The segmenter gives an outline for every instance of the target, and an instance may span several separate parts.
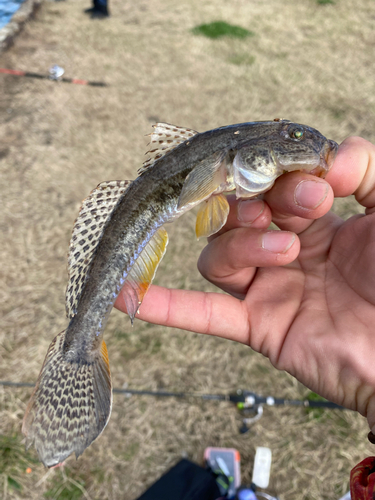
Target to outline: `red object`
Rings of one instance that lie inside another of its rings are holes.
[[[89,83],[88,81],[79,79],[71,79],[71,83],[77,84],[86,85]]]
[[[0,73],[10,74],[14,75],[23,76],[25,75],[25,73],[24,71],[14,70],[10,69],[0,68]]]
[[[351,500],[375,500],[375,457],[368,457],[353,468],[350,474],[350,484]]]

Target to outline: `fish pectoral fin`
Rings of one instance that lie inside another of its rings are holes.
[[[190,208],[195,205],[206,199],[218,189],[221,185],[226,183],[228,173],[225,159],[227,155],[226,151],[220,151],[199,162],[193,169],[186,178],[178,201],[178,210],[190,205]]]
[[[68,269],[69,277],[66,292],[66,313],[69,318],[74,317],[79,299],[90,268],[92,263],[95,251],[103,233],[106,223],[110,218],[115,208],[125,193],[132,181],[107,181],[98,185],[83,202],[77,218],[74,224],[72,235],[69,248],[68,261]]]
[[[49,348],[35,388],[27,407],[23,422],[22,431],[26,436],[26,448],[34,444],[40,459],[46,467],[52,467],[62,463],[71,453],[75,453],[77,458],[99,436],[104,429],[110,417],[112,402],[112,388],[107,349],[104,341],[101,340],[98,349],[90,353],[88,360],[80,356],[75,360],[69,360],[67,355],[64,351],[65,331],[62,331],[52,342]]]
[[[154,162],[183,142],[199,133],[194,130],[176,126],[163,122],[153,125],[154,130],[150,135],[150,150],[146,152],[147,158],[143,165],[138,171],[139,175],[147,170]]]
[[[154,278],[157,268],[165,253],[168,242],[168,236],[167,231],[163,228],[159,228],[154,235],[146,245],[136,260],[124,283],[122,290],[128,314],[132,323],[137,312]]]
[[[196,235],[198,239],[202,237],[208,237],[217,232],[223,227],[226,222],[230,210],[229,204],[225,195],[220,194],[218,195],[213,195],[202,203],[199,207],[196,222]]]

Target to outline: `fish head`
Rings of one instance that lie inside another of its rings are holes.
[[[337,153],[338,147],[337,143],[324,137],[319,131],[308,126],[289,122],[282,125],[277,137],[275,137],[271,145],[272,156],[276,166],[281,173],[300,170],[320,177],[324,177],[332,166]]]
[[[248,143],[244,143],[238,148],[233,161],[233,181],[235,186],[237,198],[253,197],[262,193],[271,188],[277,178],[285,172],[298,171],[303,171],[323,178],[329,170],[333,163],[337,152],[338,146],[335,142],[327,139],[318,131],[310,127],[284,120],[280,120],[264,128],[264,133]]]

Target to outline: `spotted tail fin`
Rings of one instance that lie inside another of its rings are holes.
[[[35,388],[27,407],[23,422],[22,432],[27,436],[26,443],[27,448],[34,444],[40,459],[46,467],[50,467],[60,464],[73,452],[78,456],[100,435],[107,423],[111,412],[112,397],[111,380],[106,343],[101,342],[100,348],[93,353],[89,360],[68,361],[63,349],[65,337],[65,330],[55,337],[49,348]]]

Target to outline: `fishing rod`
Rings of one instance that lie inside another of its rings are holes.
[[[48,74],[41,74],[37,73],[18,70],[9,69],[5,68],[0,68],[0,73],[5,74],[16,76],[20,76],[33,78],[44,79],[55,81],[60,81],[65,83],[69,83],[83,85],[97,86],[104,87],[108,85],[104,82],[99,82],[80,79],[63,77],[65,70],[56,65],[51,67]]]
[[[192,398],[204,400],[227,401],[235,404],[238,410],[244,415],[242,427],[239,429],[241,434],[248,431],[250,426],[261,418],[263,414],[263,406],[288,406],[310,408],[316,408],[340,410],[347,410],[344,407],[329,401],[315,401],[307,399],[300,400],[296,399],[276,398],[272,396],[263,396],[250,391],[239,389],[235,393],[223,394],[211,394],[192,392],[175,392],[163,391],[141,390],[126,388],[113,388],[113,394],[122,394],[126,397],[141,395],[157,397],[172,397],[180,399],[188,399]],[[35,384],[23,382],[0,381],[0,385],[14,387],[34,387]]]
[[[114,393],[127,395],[129,397],[133,395],[148,395],[158,397],[171,397],[187,399],[190,398],[196,398],[206,400],[227,401],[235,404],[237,408],[244,416],[242,420],[243,424],[239,430],[242,435],[249,430],[249,426],[262,418],[264,405],[269,406],[292,406],[296,407],[346,410],[346,408],[329,401],[315,401],[307,399],[301,400],[292,400],[284,398],[276,398],[272,396],[263,396],[250,391],[239,389],[234,393],[226,394],[202,394],[200,393],[157,391],[137,390],[124,388],[125,389],[113,389]]]

